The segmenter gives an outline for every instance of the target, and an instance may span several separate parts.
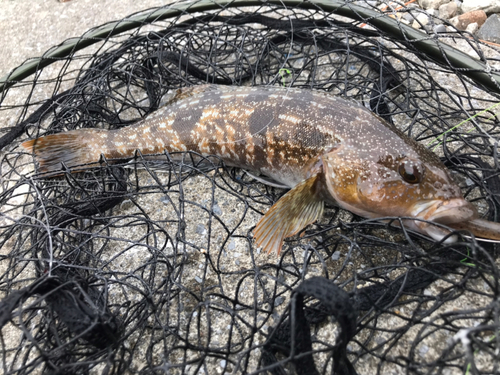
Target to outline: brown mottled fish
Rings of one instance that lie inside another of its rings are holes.
[[[227,164],[259,172],[291,188],[259,221],[254,231],[256,243],[268,252],[275,251],[279,254],[284,239],[295,234],[321,217],[325,200],[332,201],[341,207],[363,217],[372,218],[388,216],[412,217],[452,226],[456,224],[481,236],[496,240],[500,240],[500,224],[479,219],[475,207],[463,198],[461,191],[437,156],[355,102],[306,89],[285,89],[273,87],[232,87],[212,85],[203,85],[179,90],[173,100],[139,123],[117,130],[85,129],[50,135],[22,143],[24,147],[35,154],[39,164],[39,171],[53,173],[60,170],[62,163],[76,171],[96,165],[103,154],[108,160],[132,158],[138,149],[143,155],[182,151],[194,151],[204,155],[216,155],[222,158]],[[403,222],[406,226],[438,240],[448,235],[448,231],[421,221],[408,219]],[[94,163],[78,168],[74,167],[87,163]]]

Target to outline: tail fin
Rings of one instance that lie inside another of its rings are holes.
[[[94,163],[97,167],[101,154],[106,154],[105,145],[106,137],[101,134],[107,130],[89,129],[83,130],[76,130],[50,135],[27,141],[21,144],[29,152],[34,153],[39,165],[39,173],[45,173],[58,174],[62,169],[62,164],[69,168],[85,164]],[[94,165],[87,165],[80,168],[76,168],[75,171],[86,169]]]

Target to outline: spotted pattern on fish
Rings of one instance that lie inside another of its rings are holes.
[[[465,198],[437,156],[356,102],[312,90],[270,87],[232,87],[212,85],[201,85],[179,90],[171,101],[138,124],[112,131],[94,130],[83,130],[51,135],[23,143],[24,147],[34,152],[40,165],[40,172],[58,172],[62,163],[71,168],[84,163],[96,164],[102,155],[108,159],[132,158],[137,151],[145,155],[193,151],[205,156],[217,155],[230,165],[257,171],[292,189],[274,205],[257,225],[255,232],[256,242],[266,250],[279,252],[284,238],[291,236],[322,216],[324,200],[329,200],[363,217],[405,216],[451,224],[477,219],[477,211]],[[436,239],[444,238],[447,232],[416,220],[409,220],[404,224]],[[479,225],[484,229],[481,233],[492,233],[494,226]]]
[[[346,101],[310,91],[292,89],[244,87],[232,88],[207,85],[184,90],[181,94],[185,98],[168,104],[157,111],[141,123],[134,126],[110,132],[104,145],[106,152],[101,148],[94,147],[93,152],[102,152],[109,158],[121,158],[134,155],[135,150],[140,150],[142,154],[152,154],[165,152],[196,151],[203,155],[217,155],[223,158],[228,164],[258,170],[292,187],[306,175],[296,176],[297,169],[301,169],[305,162],[333,148],[349,135],[347,126],[343,135],[331,126],[332,120],[341,123],[342,114],[355,103],[346,105]],[[332,107],[337,114],[323,116],[319,111],[331,112]],[[192,96],[186,94],[189,90],[193,91]],[[366,111],[360,107],[361,112]]]

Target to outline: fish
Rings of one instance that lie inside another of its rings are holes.
[[[228,165],[245,169],[263,175],[290,189],[259,220],[253,231],[255,243],[265,251],[280,254],[284,239],[296,234],[322,217],[325,203],[329,202],[364,218],[402,217],[403,225],[438,241],[454,241],[450,231],[433,223],[464,229],[493,240],[500,240],[500,224],[480,218],[474,205],[467,201],[447,169],[435,154],[356,101],[309,89],[266,86],[227,86],[206,84],[179,89],[170,101],[138,123],[115,130],[93,129],[80,129],[49,135],[26,141],[21,145],[36,157],[39,173],[60,174],[63,166],[74,172],[97,166],[103,157],[108,161],[134,158],[138,151],[144,156],[191,151],[203,156],[216,155]]]

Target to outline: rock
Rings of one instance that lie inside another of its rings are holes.
[[[482,10],[489,14],[494,13],[500,12],[500,0],[463,0],[462,9],[464,13],[477,10]]]
[[[437,34],[438,33],[443,33],[447,32],[447,29],[445,25],[441,24],[439,25],[435,25],[433,28],[433,32]]]
[[[430,18],[428,14],[424,13],[419,13],[416,17],[415,21],[413,22],[412,27],[418,29],[428,24],[430,20]]]
[[[402,19],[403,19],[409,23],[413,23],[415,21],[416,17],[416,15],[411,12],[405,12]]]
[[[367,1],[362,0],[364,1],[356,1],[355,4],[358,5],[365,7],[372,8],[376,8],[378,4],[378,0],[365,0]]]
[[[399,21],[403,23],[408,25],[409,23],[410,25],[410,22],[404,18],[400,17],[402,18],[399,18]]]
[[[451,1],[452,0],[419,0],[418,2],[421,8],[426,9],[424,10],[433,9],[437,9],[442,5],[447,3]]]
[[[134,205],[132,201],[133,200],[127,199],[123,201],[122,201],[120,205],[120,209],[125,210],[127,210],[135,206]]]
[[[496,43],[500,43],[500,18],[498,14],[493,14],[488,18],[482,26],[477,33],[477,38]]]
[[[469,24],[473,23],[477,23],[479,27],[483,25],[487,18],[486,13],[482,10],[475,10],[477,11],[468,12],[450,19],[450,23],[458,29],[461,30],[465,30]]]
[[[475,22],[468,25],[465,31],[466,31],[474,35],[479,28],[478,24]]]
[[[457,14],[458,6],[456,2],[453,1],[446,4],[441,5],[439,8],[439,17],[443,19],[449,19],[453,17]]]

